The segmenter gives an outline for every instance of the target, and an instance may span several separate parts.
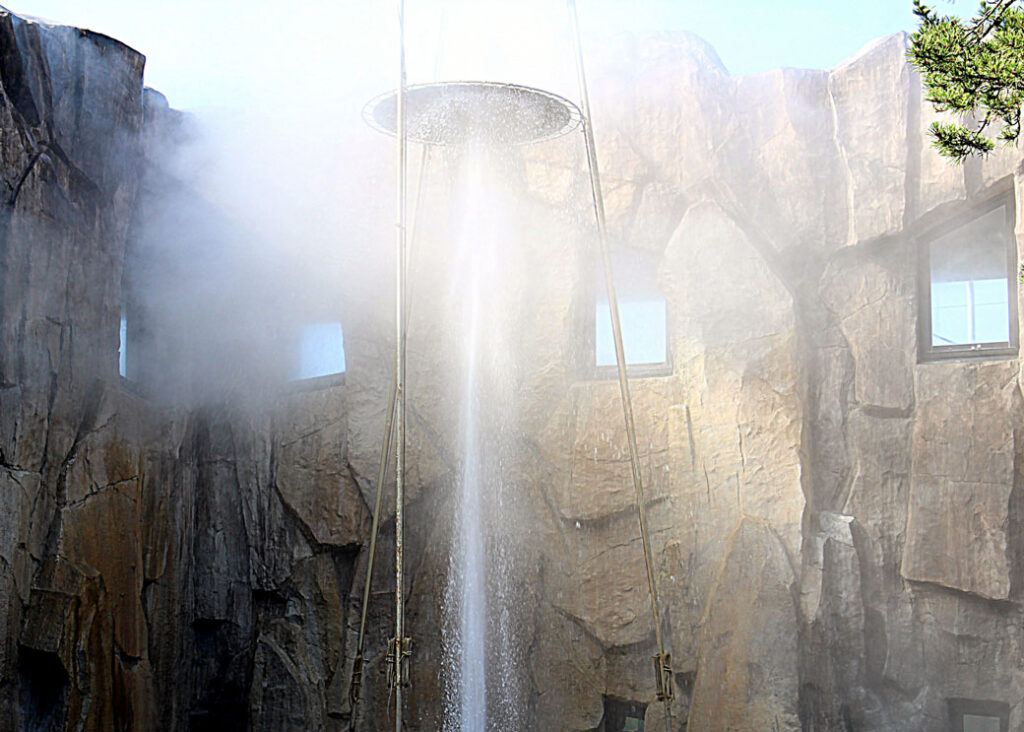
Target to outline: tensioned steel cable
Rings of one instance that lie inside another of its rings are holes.
[[[583,127],[592,197],[610,312],[621,398],[629,447],[633,480],[651,603],[655,637],[658,654],[655,658],[658,696],[665,704],[666,725],[668,732],[672,732],[672,697],[670,664],[665,649],[662,633],[657,583],[653,566],[645,507],[645,499],[637,444],[635,423],[626,367],[620,317],[610,257],[604,205],[586,81],[578,16],[575,0],[567,0],[575,45]]]

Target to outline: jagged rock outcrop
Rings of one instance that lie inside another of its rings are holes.
[[[146,691],[139,614],[142,582],[137,536],[122,521],[135,510],[137,458],[125,446],[97,464],[95,478],[86,476],[93,448],[109,424],[110,409],[100,377],[112,369],[120,304],[120,276],[131,209],[141,173],[138,142],[142,121],[142,55],[107,37],[70,28],[45,28],[0,11],[0,81],[3,87],[0,121],[4,197],[0,220],[2,267],[0,361],[0,466],[4,511],[0,589],[3,605],[0,675],[6,693],[0,695],[0,715],[16,728],[52,724],[55,729],[80,723],[89,729],[111,728]],[[129,549],[122,563],[117,549]]]

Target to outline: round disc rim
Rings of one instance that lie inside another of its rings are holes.
[[[448,81],[406,86],[407,139],[427,144],[440,145],[461,145],[480,138],[492,143],[511,145],[525,145],[553,139],[567,134],[580,126],[583,117],[575,103],[561,96],[538,88],[501,82],[463,81]],[[371,127],[390,135],[397,135],[395,103],[397,92],[393,89],[374,98],[364,107],[363,118]]]

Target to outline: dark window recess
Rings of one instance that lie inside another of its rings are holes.
[[[619,700],[605,697],[604,702],[604,712],[599,732],[643,732],[646,704],[637,702]]]
[[[653,258],[639,252],[619,249],[612,253],[612,268],[622,332],[623,345],[628,371],[631,376],[653,376],[671,374],[667,301],[657,282],[656,263]],[[603,266],[599,260],[593,270],[587,316],[588,351],[590,369],[597,378],[615,378],[617,366],[609,303]]]
[[[1004,197],[996,205],[981,213],[975,212],[968,218],[961,218],[929,238],[923,251],[921,332],[920,345],[924,358],[958,358],[970,356],[1014,355],[1017,349],[1016,252],[1013,222],[1012,202]]]
[[[65,725],[68,682],[68,676],[57,654],[36,650],[21,645],[18,652],[18,661],[20,681],[20,699],[22,730],[26,732],[49,732],[53,730],[64,729]]]
[[[1006,702],[957,698],[948,699],[950,722],[950,728],[952,732],[1009,732],[1009,706]]]
[[[249,709],[248,698],[251,670],[245,650],[250,640],[235,623],[220,619],[197,618],[192,621],[194,655],[192,671],[194,685],[188,724],[188,732],[244,732],[249,729]]]

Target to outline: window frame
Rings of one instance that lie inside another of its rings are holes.
[[[608,297],[602,277],[600,282],[596,282],[591,270],[587,277],[585,291],[586,305],[583,318],[585,357],[583,364],[583,378],[590,380],[615,380],[618,375],[618,364],[604,365],[597,365],[597,356],[596,311],[599,299]],[[664,300],[665,306],[665,360],[659,363],[639,364],[627,364],[626,373],[629,378],[645,378],[671,376],[674,372],[672,332],[672,314],[667,295],[659,286],[658,290]],[[643,250],[626,248],[631,255],[654,260],[654,256]],[[598,261],[598,268],[603,274],[603,265]],[[621,299],[616,281],[616,297]],[[587,257],[588,266],[592,261]],[[615,273],[613,264],[613,281]]]
[[[287,382],[286,391],[293,392],[302,392],[315,391],[342,386],[346,385],[346,371],[342,371],[324,375],[299,379],[292,379]]]
[[[998,719],[1000,724],[1000,732],[1009,732],[1009,704],[1005,702],[992,700],[982,700],[962,698],[949,698],[947,701],[949,714],[950,728],[952,732],[964,732],[964,716],[969,715],[986,717]]]
[[[966,359],[977,360],[991,360],[1017,357],[1019,350],[1019,322],[1017,300],[1018,255],[1015,228],[1015,198],[1012,190],[999,192],[980,201],[971,203],[967,209],[936,224],[931,225],[917,237],[918,267],[918,347],[919,363]],[[1006,251],[1009,342],[938,345],[932,344],[931,255],[931,244],[940,236],[970,223],[1000,208],[1004,208],[1005,216],[1004,225],[1008,240]]]

